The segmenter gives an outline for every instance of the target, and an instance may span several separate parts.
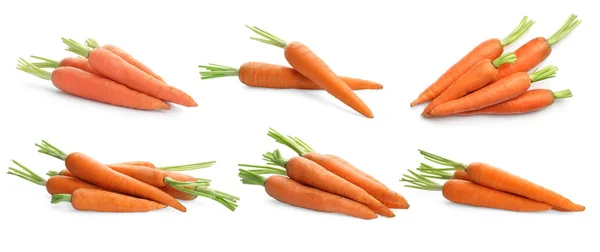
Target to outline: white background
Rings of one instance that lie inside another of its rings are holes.
[[[0,250],[127,251],[224,251],[344,251],[414,251],[418,250],[473,251],[523,251],[528,250],[597,251],[598,246],[591,235],[598,232],[598,161],[598,95],[600,91],[597,75],[599,12],[597,1],[409,1],[253,1],[32,1],[4,1],[0,7],[1,129],[0,158],[7,167],[14,158],[40,173],[64,168],[61,162],[37,153],[33,143],[45,139],[68,151],[82,151],[106,163],[129,160],[150,160],[160,166],[217,159],[217,165],[191,174],[214,179],[213,187],[241,196],[240,206],[234,213],[207,199],[186,202],[187,214],[170,209],[143,214],[104,214],[74,211],[68,204],[52,205],[44,188],[8,175],[0,176],[0,189],[2,193]],[[584,22],[570,35],[553,48],[553,54],[541,65],[554,64],[560,68],[557,78],[534,84],[536,88],[571,89],[575,97],[558,102],[542,112],[518,116],[453,118],[430,120],[419,117],[423,106],[409,108],[409,103],[447,68],[484,39],[507,36],[525,14],[537,22],[524,37],[505,50],[511,51],[532,38],[552,35],[573,12]],[[260,154],[280,147],[288,157],[293,154],[266,136],[268,127],[303,138],[318,151],[340,155],[404,195],[412,206],[409,210],[398,210],[394,219],[382,217],[367,221],[291,207],[269,198],[259,186],[242,185],[237,177],[237,163],[261,163]],[[175,107],[167,112],[142,112],[92,102],[60,93],[51,83],[15,70],[18,57],[37,55],[58,59],[70,55],[61,43],[61,35],[81,41],[89,37],[124,48],[160,74],[169,83],[191,94],[200,105],[196,108]],[[463,162],[481,161],[494,164],[554,190],[588,207],[584,213],[545,212],[528,214],[461,206],[447,202],[440,193],[406,189],[398,180],[407,168],[416,168],[421,160],[417,147]],[[238,66],[249,60],[286,64],[282,50],[247,39],[253,34],[243,24],[256,25],[283,38],[303,42],[321,56],[338,74],[382,82],[384,90],[358,92],[375,114],[374,120],[361,117],[323,91],[268,90],[244,87],[235,77],[200,81],[197,65],[211,63]]]

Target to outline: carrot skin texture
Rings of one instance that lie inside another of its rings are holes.
[[[469,181],[454,179],[446,181],[442,187],[442,193],[445,198],[450,201],[456,203],[474,206],[500,209],[523,212],[536,212],[550,210],[550,206],[546,204],[508,193],[492,189]]]
[[[128,176],[147,184],[151,185],[155,187],[163,187],[167,185],[164,182],[165,177],[168,175],[163,171],[156,169],[150,169],[145,166],[123,165],[124,164],[119,165],[113,164],[115,165],[108,165],[109,168],[120,173]]]
[[[130,196],[108,191],[89,189],[78,189],[73,192],[72,195],[71,203],[74,208],[80,211],[112,212],[144,212],[161,209],[166,207],[166,205],[144,199],[137,198]]]
[[[144,93],[148,95],[167,102],[171,102],[189,107],[196,107],[197,103],[188,95],[182,91],[174,87],[170,86],[132,65],[117,55],[101,47],[91,51],[88,57],[91,66],[103,75],[134,90]]]
[[[164,81],[159,75],[154,72],[148,67],[138,60],[123,50],[119,48],[114,45],[109,44],[105,44],[107,45],[101,46],[105,49],[108,50],[113,53],[120,57],[127,62],[141,70],[152,76],[162,82],[164,82]]]
[[[291,67],[259,62],[247,62],[240,67],[238,75],[239,80],[246,85],[254,87],[292,89],[321,90],[321,87]],[[382,89],[383,85],[371,81],[354,78],[339,76],[352,90],[373,89]]]
[[[545,203],[555,208],[562,209],[566,211],[584,211],[585,207],[575,204],[568,199],[557,193],[534,183],[503,170],[487,164],[478,162],[468,164],[466,171],[471,181],[478,184],[497,190],[517,195],[536,201]]]
[[[160,100],[155,98],[128,88],[116,82],[73,67],[59,67],[52,72],[51,79],[53,84],[59,89],[69,94],[88,99],[118,106],[143,110],[171,109],[169,105]]]
[[[369,220],[374,219],[378,217],[374,211],[362,204],[340,196],[307,186],[301,184],[287,177],[275,175],[267,178],[264,185],[266,193],[273,198],[281,202],[295,206],[323,212],[338,213]]]
[[[351,90],[349,86],[327,66],[325,62],[306,46],[304,44],[297,42],[290,42],[292,43],[287,43],[284,49],[284,55],[289,64],[300,73],[313,81],[323,89],[356,111],[368,118],[373,118],[373,114],[366,104]]]
[[[68,155],[65,161],[66,167],[75,177],[114,192],[118,192],[151,200],[170,206],[180,211],[185,212],[186,208],[174,198],[157,188],[130,177],[113,170],[101,163],[82,153],[75,152]]]
[[[459,78],[467,72],[480,61],[484,59],[492,60],[502,55],[504,49],[500,40],[495,38],[484,41],[472,50],[452,66],[424,91],[419,96],[416,100],[411,103],[412,106],[431,101],[441,94],[443,92]]]
[[[499,79],[503,78],[517,72],[527,72],[545,60],[551,53],[552,49],[546,39],[542,37],[538,37],[531,40],[519,48],[514,52],[517,57],[516,61],[512,63],[508,63],[498,66],[498,74],[496,78]]]
[[[526,93],[507,101],[494,105],[480,109],[455,114],[460,116],[479,115],[485,114],[492,115],[505,115],[529,113],[541,110],[553,104],[555,100],[552,90],[542,89],[535,89],[524,92]]]
[[[93,69],[89,63],[87,58],[69,57],[62,59],[59,63],[58,67],[63,67],[67,66],[77,68],[82,70],[102,77],[102,75],[94,69]]]
[[[468,174],[463,170],[456,170],[453,174],[453,179],[463,180],[470,181]]]
[[[48,179],[46,183],[46,189],[50,195],[59,194],[72,194],[75,190],[83,188],[90,189],[103,190],[97,186],[83,181],[73,177],[67,176],[57,175],[59,176],[53,176]]]

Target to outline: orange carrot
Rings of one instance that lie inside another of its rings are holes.
[[[129,63],[122,58],[110,51],[102,47],[97,48],[92,50],[87,47],[82,45],[71,39],[62,38],[63,42],[68,46],[67,50],[75,53],[81,56],[88,58],[90,65],[97,71],[108,78],[124,85],[132,89],[146,94],[161,100],[178,104],[189,107],[196,107],[197,103],[186,93],[157,79],[133,65]]]
[[[17,69],[46,80],[51,80],[54,85],[63,92],[87,99],[122,107],[144,110],[151,110],[170,109],[169,105],[158,99],[128,88],[120,84],[110,80],[93,74],[74,67],[60,67],[56,69],[51,73],[37,67],[21,58]]]
[[[526,92],[530,87],[532,83],[554,77],[558,68],[551,65],[539,70],[537,70],[530,74],[523,72],[514,73],[491,84],[458,99],[449,101],[439,105],[428,114],[432,117],[446,116],[468,111],[480,109],[506,101],[516,97]]]
[[[77,68],[96,75],[101,76],[101,74],[91,67],[89,63],[87,58],[73,57],[68,57],[63,59],[59,62],[47,58],[36,56],[31,56],[31,58],[42,60],[42,62],[33,62],[32,64],[40,68],[56,68],[63,67],[67,66]]]
[[[411,102],[411,106],[412,106],[431,101],[438,96],[463,75],[479,62],[484,59],[492,60],[501,56],[504,50],[504,47],[514,42],[526,32],[534,23],[534,21],[527,21],[528,17],[525,16],[515,30],[505,38],[501,40],[496,38],[490,39],[483,42],[477,46],[457,62],[453,65],[432,84],[420,94],[418,98]]]
[[[297,89],[318,90],[322,88],[312,81],[294,69],[289,67],[261,62],[248,62],[241,65],[239,69],[231,67],[216,64],[200,65],[199,67],[208,71],[201,71],[201,79],[208,79],[231,76],[237,76],[242,83],[248,86],[255,87],[282,89]],[[381,89],[384,87],[381,84],[366,80],[340,76],[340,77],[352,90],[373,89]]]
[[[119,164],[126,164],[130,165],[145,166],[151,168],[156,168],[154,164],[152,162],[144,161],[129,161],[127,162],[116,163]],[[161,170],[163,170],[162,168]]]
[[[286,177],[282,176],[272,176],[265,178],[255,173],[241,169],[239,175],[242,179],[242,183],[247,184],[259,185],[264,186],[265,190],[269,196],[281,202],[295,206],[318,211],[324,212],[345,214],[346,215],[364,219],[373,219],[377,218],[375,212],[364,205],[343,197],[304,185]]]
[[[474,162],[467,165],[450,160],[425,151],[419,150],[421,154],[431,161],[442,165],[449,166],[444,170],[464,170],[468,174],[470,181],[489,188],[521,196],[536,201],[545,203],[551,206],[555,209],[560,209],[566,211],[584,211],[586,207],[573,203],[568,199],[557,193],[518,176],[512,174],[506,171],[484,163]]]
[[[571,14],[569,18],[559,30],[547,39],[543,37],[538,37],[531,40],[519,48],[514,52],[517,57],[516,61],[512,63],[503,65],[498,68],[497,80],[518,72],[526,72],[532,69],[546,59],[551,54],[552,46],[558,42],[567,35],[582,22],[578,20],[576,15]]]
[[[519,96],[510,100],[491,106],[479,109],[455,114],[462,116],[487,114],[490,115],[504,115],[528,113],[541,110],[553,104],[556,99],[563,99],[572,97],[572,93],[569,89],[555,92],[547,89],[533,89],[535,90],[530,90]]]
[[[61,202],[71,202],[74,209],[81,211],[112,212],[144,212],[161,209],[166,207],[166,205],[152,201],[108,191],[91,189],[77,189],[71,194],[56,194],[52,196],[51,203],[55,204]]]
[[[508,62],[513,62],[517,59],[514,53],[507,53],[494,60],[485,59],[476,64],[472,68],[459,78],[431,102],[424,110],[422,114],[423,116],[428,117],[430,112],[436,107],[445,102],[460,98],[487,85],[495,80],[498,72],[497,67]]]
[[[369,118],[373,118],[373,114],[369,108],[338,75],[335,74],[326,63],[305,45],[299,42],[292,42],[288,43],[281,39],[259,28],[246,26],[263,38],[251,38],[253,39],[268,44],[279,47],[284,49],[284,55],[288,63],[297,71],[311,80],[323,89],[359,113]]]
[[[73,177],[65,176],[54,176],[46,180],[15,160],[11,160],[14,164],[21,168],[21,170],[15,168],[9,167],[9,171],[8,174],[16,176],[41,186],[45,186],[48,193],[52,195],[57,194],[68,194],[73,193],[74,190],[82,188],[93,189],[97,189],[101,190],[101,188],[97,186],[90,184]]]

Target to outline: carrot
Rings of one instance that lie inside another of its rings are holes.
[[[127,62],[148,74],[161,81],[164,82],[163,78],[154,72],[148,67],[138,60],[123,50],[114,45],[106,44],[101,47],[108,50],[120,57]],[[100,47],[99,43],[95,40],[89,37],[85,42],[86,46],[93,49]]]
[[[144,199],[137,198],[130,196],[108,191],[91,189],[77,189],[71,194],[56,194],[52,196],[51,203],[55,204],[61,202],[71,202],[74,209],[81,211],[110,212],[144,212],[161,209],[166,207],[166,205]]]
[[[453,65],[432,84],[420,94],[418,98],[411,102],[411,107],[420,104],[431,101],[438,96],[480,61],[485,59],[492,60],[501,56],[504,50],[504,47],[514,42],[526,32],[536,22],[532,21],[527,21],[528,17],[525,16],[515,30],[502,40],[495,38],[484,41],[473,49],[457,62]]]
[[[29,181],[38,185],[45,187],[48,193],[52,195],[57,194],[72,193],[74,190],[82,188],[93,189],[101,189],[100,187],[90,184],[73,177],[65,176],[54,176],[46,180],[15,160],[10,160],[15,164],[23,170],[10,167],[8,174],[16,176]]]
[[[487,114],[490,115],[504,115],[528,113],[541,110],[553,104],[556,99],[563,99],[572,97],[572,92],[568,89],[555,92],[547,89],[533,89],[535,90],[530,90],[517,97],[507,101],[494,105],[476,110],[468,111],[456,114],[462,116]]]
[[[513,62],[517,59],[513,52],[507,53],[499,57],[494,60],[484,59],[477,63],[469,70],[446,89],[441,94],[431,101],[423,111],[422,116],[429,117],[429,113],[436,107],[446,102],[460,98],[487,85],[495,80],[498,72],[497,67],[508,62]]]
[[[323,155],[312,150],[312,148],[298,138],[294,138],[289,136],[285,136],[271,128],[270,129],[267,135],[275,140],[275,141],[288,147],[295,151],[298,155],[313,161],[320,165],[327,170],[331,172],[364,190],[380,202],[385,203],[394,207],[408,209],[409,205],[407,201],[404,197],[381,184],[372,180],[358,172],[336,159]],[[277,162],[273,162],[271,162],[278,166]]]
[[[104,76],[114,81],[122,84],[132,89],[164,101],[178,104],[189,107],[196,107],[197,103],[186,93],[157,79],[129,63],[122,58],[110,51],[102,47],[99,47],[93,50],[87,47],[82,45],[71,39],[62,38],[63,42],[68,46],[67,50],[75,53],[81,56],[88,58],[90,65]]]
[[[514,73],[491,84],[458,99],[449,101],[439,105],[428,114],[432,117],[435,117],[451,115],[462,112],[480,109],[506,101],[516,97],[524,93],[530,88],[531,84],[542,80],[554,77],[558,68],[551,65],[539,70],[537,70],[530,74],[523,72]]]
[[[269,196],[281,202],[295,206],[318,211],[332,213],[337,213],[364,219],[376,219],[378,215],[365,205],[359,203],[343,197],[304,185],[286,177],[276,175],[265,178],[260,175],[248,171],[241,168],[239,175],[243,184],[262,185]]]
[[[466,171],[462,170],[456,170],[452,173],[448,173],[444,168],[435,168],[427,164],[421,162],[421,166],[416,169],[421,172],[421,176],[428,178],[438,179],[445,180],[456,179],[469,181],[470,180]]]
[[[526,72],[532,69],[546,59],[551,54],[552,46],[558,42],[567,35],[581,23],[581,21],[577,20],[577,15],[571,14],[569,18],[559,30],[547,39],[543,37],[538,37],[531,40],[519,48],[514,52],[517,57],[516,61],[509,64],[505,64],[499,67],[497,78],[500,79],[518,72]]]
[[[586,207],[573,203],[568,199],[557,193],[518,176],[512,174],[506,171],[484,163],[474,162],[467,165],[450,160],[425,151],[419,150],[422,155],[427,159],[433,162],[450,167],[441,170],[464,170],[468,174],[470,181],[489,188],[525,197],[535,201],[546,203],[556,209],[567,211],[584,211]]]
[[[359,113],[369,118],[373,118],[373,113],[369,108],[353,91],[341,78],[334,73],[327,64],[305,45],[299,42],[292,42],[288,43],[281,39],[259,28],[246,26],[254,32],[263,38],[251,38],[251,39],[282,48],[284,49],[284,55],[288,63],[297,71],[311,80],[323,89]]]
[[[473,206],[499,209],[522,212],[537,212],[550,210],[552,208],[547,204],[505,192],[492,189],[466,180],[452,179],[447,181],[442,185],[428,179],[410,170],[409,171],[411,175],[404,174],[402,181],[410,183],[405,187],[409,187],[424,190],[441,191],[445,199],[455,203]]]
[[[395,215],[392,211],[363,189],[351,183],[331,172],[315,162],[303,157],[293,157],[288,160],[282,157],[277,149],[273,152],[267,152],[263,157],[271,164],[283,167],[286,171],[286,175],[295,181],[305,185],[344,197],[365,205],[371,209],[376,213],[388,217],[394,217]]]
[[[248,86],[255,87],[283,89],[297,89],[318,90],[322,88],[312,81],[294,69],[289,67],[261,62],[248,62],[241,65],[239,69],[231,67],[216,64],[202,65],[198,66],[207,70],[201,72],[201,79],[208,79],[231,76],[237,76],[242,83]],[[354,78],[339,76],[352,90],[373,89],[382,89],[383,85],[371,81]]]
[[[127,162],[116,163],[119,164],[126,164],[130,165],[145,166],[151,168],[156,168],[154,164],[152,162],[144,161],[129,161]],[[165,170],[161,168],[160,168],[158,169]]]
[[[51,73],[37,67],[21,58],[17,69],[46,80],[51,80],[54,85],[63,92],[87,99],[122,107],[144,110],[149,110],[170,109],[169,105],[160,100],[155,98],[128,88],[120,84],[110,80],[93,74],[74,67],[60,67],[56,69]]]
[[[80,69],[99,76],[103,76],[94,69],[93,69],[86,58],[76,57],[67,57],[59,61],[52,60],[47,58],[36,56],[31,56],[31,58],[41,60],[41,62],[32,62],[33,65],[40,68],[56,68],[68,66]]]

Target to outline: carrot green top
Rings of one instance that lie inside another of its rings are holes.
[[[247,29],[248,28],[257,34],[261,36],[261,38],[253,37],[250,38],[253,40],[259,41],[263,43],[268,44],[282,48],[284,48],[288,44],[284,40],[274,35],[255,26],[249,27],[251,26],[246,25]]]
[[[201,79],[208,79],[221,77],[232,76],[238,76],[239,72],[239,69],[231,67],[209,63],[209,65],[199,65],[199,68],[203,68],[207,70],[208,71],[200,71]]]
[[[256,173],[247,170],[241,169],[238,170],[240,171],[237,175],[241,178],[241,182],[244,184],[259,185],[264,186],[266,179],[262,176]]]
[[[581,21],[580,20],[576,20],[577,16],[573,14],[570,15],[570,16],[560,29],[547,39],[548,44],[552,46],[553,45],[555,44],[567,35],[581,23]]]
[[[401,180],[401,181],[409,183],[410,184],[406,185],[404,186],[417,189],[426,190],[438,191],[442,189],[442,187],[440,184],[433,181],[422,175],[415,172],[411,170],[408,170],[410,174],[404,174],[402,179]]]
[[[15,160],[11,160],[14,164],[21,168],[23,171],[20,170],[12,167],[7,168],[10,170],[6,173],[12,175],[13,175],[24,179],[36,184],[44,186],[46,185],[46,180]]]
[[[549,65],[540,70],[536,70],[529,75],[530,77],[531,82],[535,82],[555,77],[556,73],[559,69],[555,66],[553,65]]]
[[[46,71],[35,65],[27,61],[22,58],[20,58],[18,62],[17,69],[19,70],[33,75],[46,80],[51,80],[51,78],[52,74],[50,72]]]
[[[288,136],[284,136],[284,135],[271,128],[269,128],[267,135],[275,140],[275,141],[288,147],[295,151],[298,155],[303,156],[311,152],[313,152],[313,149],[307,144],[303,141],[297,137]]]
[[[70,194],[53,194],[51,198],[51,202],[52,204],[56,204],[62,202],[71,202],[72,198],[72,195]]]
[[[67,49],[66,50],[74,53],[86,58],[88,57],[93,48],[91,48],[87,46],[81,44],[72,39],[62,38],[61,38],[63,43],[67,45]]]
[[[568,89],[559,91],[553,93],[554,98],[556,99],[560,99],[569,98],[573,96],[572,92]]]
[[[256,165],[244,164],[238,164],[238,166],[245,167],[254,168],[256,169],[247,170],[249,171],[256,174],[271,174],[286,175],[286,171],[285,170],[280,168],[281,167],[265,166]]]
[[[59,66],[59,62],[57,61],[42,57],[32,55],[31,58],[37,59],[43,61],[41,62],[33,62],[32,64],[40,68],[58,68]]]
[[[508,36],[501,40],[501,43],[503,47],[509,45],[515,41],[525,33],[529,30],[529,28],[535,23],[532,19],[528,21],[528,16],[524,16],[519,24]]]
[[[512,52],[510,52],[500,56],[491,62],[495,68],[497,68],[501,65],[508,63],[512,63],[516,61],[517,60],[517,56]]]
[[[93,38],[89,38],[87,39],[86,39],[85,43],[87,47],[94,49],[100,47],[99,43],[95,40]]]

